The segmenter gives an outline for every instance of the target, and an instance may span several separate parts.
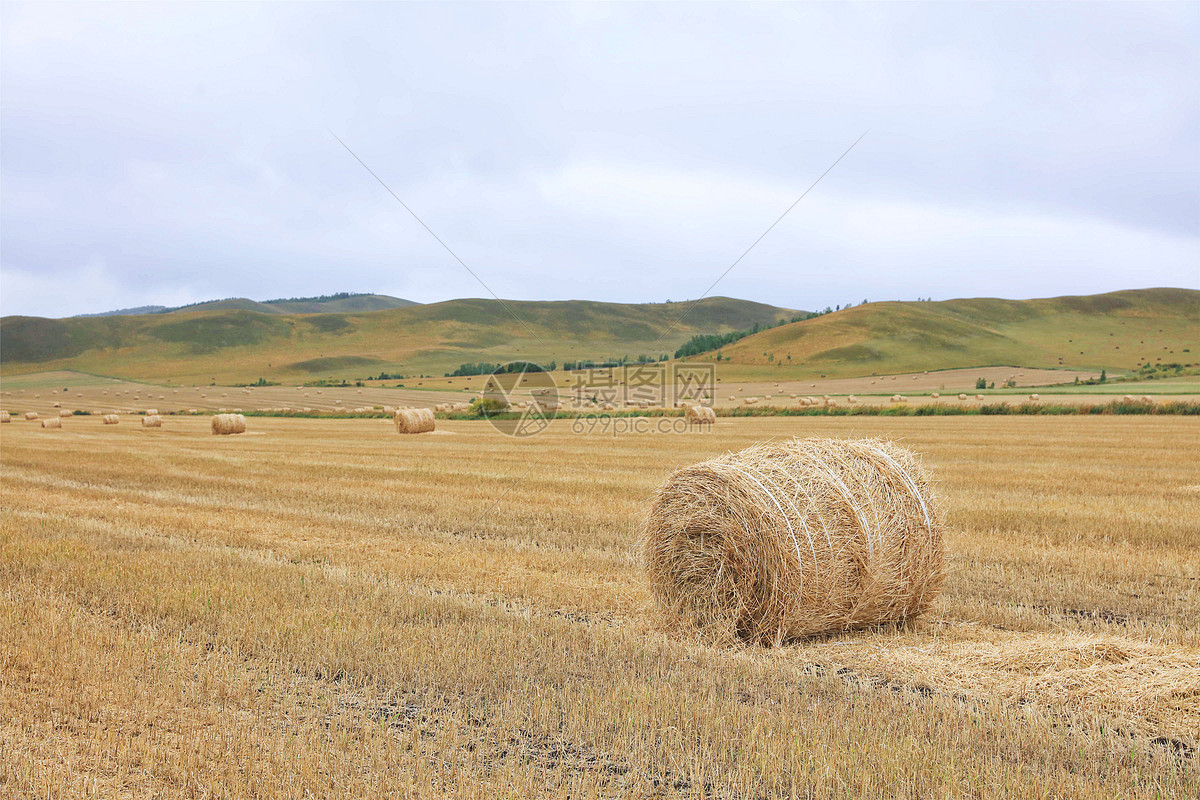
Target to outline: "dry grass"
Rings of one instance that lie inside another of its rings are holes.
[[[0,437],[0,792],[13,796],[435,796],[1188,797],[1200,786],[1196,758],[1181,755],[1200,738],[1200,526],[1193,456],[1200,444],[1200,424],[1188,417],[721,419],[707,435],[574,436],[565,420],[526,442],[505,438],[485,423],[445,422],[436,435],[395,439],[386,420],[258,420],[254,437],[210,437],[205,418],[181,418],[152,438],[125,427],[68,426],[48,450],[34,425],[8,425]],[[713,647],[660,626],[653,612],[636,544],[649,494],[676,468],[760,441],[797,435],[894,437],[921,454],[947,507],[948,580],[933,609],[910,626],[805,641],[781,648]]]

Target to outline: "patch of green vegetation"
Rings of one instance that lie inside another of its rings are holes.
[[[345,355],[341,356],[320,357],[292,363],[285,366],[289,370],[309,372],[319,372],[334,371],[346,368],[377,364],[382,360],[375,357]]]
[[[322,314],[309,317],[306,320],[313,328],[322,333],[328,333],[339,334],[348,333],[354,330],[355,326],[343,314]]]
[[[289,325],[281,318],[248,311],[219,312],[209,316],[191,317],[156,325],[148,330],[149,335],[162,341],[188,344],[193,354],[211,353],[224,348],[258,345],[271,336],[287,337],[291,331]]]

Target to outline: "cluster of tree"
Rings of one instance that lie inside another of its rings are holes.
[[[525,361],[516,361],[503,364],[475,363],[468,363],[460,365],[453,373],[445,373],[445,377],[460,377],[480,375],[531,372],[547,372],[556,370],[556,362],[552,360],[545,366]]]
[[[340,292],[336,294],[307,297],[301,297],[279,298],[262,301],[264,304],[277,303],[321,302],[326,302],[350,298],[360,296],[366,296],[373,293],[359,292]]]

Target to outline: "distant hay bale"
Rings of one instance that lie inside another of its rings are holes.
[[[160,416],[156,415],[150,415],[141,417],[141,424],[143,428],[158,428],[162,426],[162,421]]]
[[[1036,401],[1040,400],[1040,398],[1039,394],[1034,393],[1029,395],[1029,399],[1032,401]]]
[[[148,416],[156,416],[159,414],[158,409],[152,408],[150,409],[146,409],[144,413]]]
[[[52,417],[52,418],[41,419],[41,427],[44,429],[61,429],[61,419]]]
[[[614,410],[614,404],[610,402],[606,402],[601,405],[601,410],[610,411]]]
[[[37,412],[29,411],[24,413],[24,420],[36,420],[40,417]]]
[[[837,400],[833,398],[829,398],[824,401],[826,407],[836,407],[838,404]]]
[[[932,392],[934,393],[931,393],[931,398],[936,399],[940,399],[940,393],[936,392]]]
[[[716,422],[716,415],[714,409],[704,406],[688,406],[685,412],[685,419],[688,423],[693,425],[704,424],[712,424]]]
[[[752,405],[758,402],[758,397],[746,397],[743,402],[747,405]]]
[[[60,409],[58,413],[59,418],[63,418],[70,417],[74,415],[74,411],[69,409]]]
[[[983,401],[985,400],[985,396],[981,394],[977,394],[974,398],[978,401]]]
[[[656,493],[644,533],[644,557],[650,588],[660,610],[675,619],[717,633],[765,644],[776,644],[807,636],[908,620],[928,610],[944,579],[943,525],[928,480],[915,454],[884,440],[796,439],[757,445],[676,471]]]
[[[1152,397],[1147,395],[1143,395],[1140,400],[1144,403],[1148,403],[1152,404],[1154,402]]]
[[[891,398],[891,403],[902,403],[906,402],[906,398],[903,396],[898,394],[894,394]]]
[[[11,423],[11,414],[7,411],[0,411],[0,423]]]
[[[1122,398],[1124,402],[1134,402],[1135,400],[1134,396],[1128,394],[1123,396],[1123,398]]]
[[[213,435],[228,435],[244,433],[246,430],[246,422],[244,416],[240,414],[227,413],[214,415],[211,419],[211,431]]]
[[[853,395],[848,395],[846,399],[848,404],[854,404],[858,402],[858,399]]]
[[[115,414],[107,414],[102,417],[103,425],[114,425],[119,424],[120,420],[119,416]]]
[[[957,396],[960,401],[964,401],[968,399],[968,397],[965,393],[961,393]]]
[[[789,395],[791,399],[797,399],[798,395],[794,393],[793,393]]]
[[[397,432],[403,434],[416,434],[435,431],[435,419],[432,411],[427,408],[401,408],[396,411],[393,417]]]

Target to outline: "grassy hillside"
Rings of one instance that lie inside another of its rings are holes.
[[[282,314],[348,313],[384,310],[419,305],[413,301],[386,295],[342,293],[337,295],[318,297],[292,298],[258,301],[245,298],[227,298],[175,308],[160,309],[148,313],[190,313],[200,311],[253,311],[261,313]]]
[[[1017,301],[985,298],[930,302],[890,302],[869,304],[764,331],[722,348],[719,353],[731,377],[768,373],[780,377],[824,374],[833,377],[900,373],[995,364],[1086,369],[1131,370],[1145,363],[1200,363],[1200,292],[1186,289],[1144,289],[1098,295]],[[689,360],[717,360],[717,353],[708,353]]]
[[[380,373],[441,374],[467,362],[525,359],[546,362],[670,353],[696,333],[745,329],[757,324],[774,324],[794,312],[758,303],[717,297],[704,300],[662,341],[656,341],[688,307],[683,303],[629,305],[584,301],[506,302],[534,335],[494,300],[467,299],[377,311],[312,314],[266,313],[246,308],[185,310],[168,314],[58,319],[7,317],[0,321],[0,359],[4,374],[57,369],[68,369],[156,382],[193,383],[251,382],[260,377],[276,380],[361,377]]]

